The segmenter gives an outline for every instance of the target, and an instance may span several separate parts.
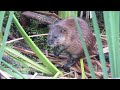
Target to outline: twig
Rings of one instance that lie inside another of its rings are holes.
[[[59,18],[54,17],[50,17],[50,15],[48,16],[38,13],[37,13],[30,11],[24,11],[22,14],[22,16],[27,17],[27,18],[36,20],[40,23],[47,24],[52,24],[57,18],[58,20],[56,21],[59,21]],[[52,15],[53,15],[53,14],[52,13]]]
[[[30,54],[35,56],[35,53],[31,51],[24,49],[14,46],[13,48],[22,52],[26,54]]]
[[[101,34],[101,36],[107,37],[106,36],[106,35]]]
[[[102,66],[99,61],[95,60],[92,60],[93,65],[95,62],[102,70]]]
[[[64,77],[74,72],[75,71],[71,71],[71,72],[61,75],[60,77]]]
[[[82,74],[81,69],[77,63],[75,65],[80,72],[80,74],[81,72]],[[87,76],[85,75],[86,80],[87,78]]]
[[[11,40],[6,42],[7,44],[17,41],[24,39],[25,38],[16,38],[18,39]],[[49,34],[40,34],[36,35],[32,35],[28,37],[32,37],[43,36],[47,36]]]
[[[52,79],[52,77],[46,76],[41,76],[37,75],[34,79]],[[24,74],[26,76],[31,79],[34,75],[26,74],[28,75]]]
[[[72,67],[69,69],[74,70],[79,73],[82,73],[77,69]],[[91,74],[90,74],[86,72],[85,73],[86,75],[91,77]]]
[[[81,69],[78,65],[77,62],[75,65],[76,67],[80,72],[81,74]]]
[[[90,71],[87,65],[85,63],[84,67],[86,71],[87,70],[89,73]]]
[[[78,74],[75,70],[74,72],[74,76],[75,74],[74,78],[78,78]]]
[[[38,73],[36,73],[30,78],[33,79],[36,77]]]
[[[45,54],[47,58],[48,56],[48,50],[45,50]]]
[[[33,11],[35,12],[46,15],[53,16],[57,18],[62,20],[63,19],[54,13],[47,12],[39,11]]]
[[[106,40],[108,39],[102,37],[106,37],[106,35],[105,35],[100,35],[100,38]],[[94,32],[93,35],[95,36]]]
[[[83,11],[81,11],[80,16],[81,19],[83,16]]]
[[[102,39],[106,41],[107,41],[107,39],[102,37],[99,37]]]
[[[89,72],[90,72],[89,68],[87,67],[89,66],[84,65],[86,70]],[[94,71],[95,74],[100,77],[101,75],[98,73]]]
[[[110,67],[110,64],[106,64],[107,67]]]
[[[87,77],[87,76],[91,77],[91,74],[87,72],[85,72],[86,76]],[[89,78],[87,78],[87,79],[88,79]]]
[[[14,46],[13,48],[20,51],[25,54],[28,54],[36,56],[34,52],[24,49]],[[67,57],[63,55],[61,55],[57,58],[63,59],[67,59]],[[54,54],[52,54],[48,53],[49,56],[47,57],[50,58],[55,58]],[[44,51],[43,53],[45,54]],[[52,56],[53,57],[51,57],[51,56]]]
[[[5,72],[1,70],[0,69],[0,73],[7,79],[12,79],[5,73],[7,72]]]

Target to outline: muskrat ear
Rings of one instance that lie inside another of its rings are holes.
[[[65,32],[66,30],[63,26],[57,25],[57,26],[61,32]]]
[[[61,32],[65,32],[66,30],[66,29],[62,27],[62,28]]]

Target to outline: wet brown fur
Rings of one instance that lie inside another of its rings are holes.
[[[60,46],[61,45],[64,45],[65,49],[63,50],[78,58],[83,58],[85,57],[83,48],[82,47],[81,41],[79,35],[79,33],[77,29],[73,18],[71,17],[63,20],[62,20],[59,22],[50,26],[53,28],[50,28],[50,32],[53,33],[59,33],[65,37],[64,41],[60,41],[62,42],[57,44]],[[95,54],[97,53],[96,46],[95,48],[96,41],[95,37],[92,32],[90,27],[89,26],[87,22],[80,18],[76,18],[78,19],[78,22],[80,26],[84,39],[86,43],[87,49],[88,47],[88,51],[90,55]],[[61,27],[65,30],[62,32],[61,33],[56,30],[54,30],[54,27],[58,27],[56,26]],[[49,41],[49,36],[48,38]],[[49,35],[49,33],[47,34]]]

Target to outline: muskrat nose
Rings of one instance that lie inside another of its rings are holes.
[[[52,45],[53,44],[53,40],[48,40],[47,43],[48,45]]]

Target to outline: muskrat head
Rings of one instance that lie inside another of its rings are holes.
[[[50,30],[48,34],[47,40],[47,44],[52,47],[55,47],[63,44],[64,42],[65,44],[65,32],[66,34],[65,30],[66,31],[62,26],[58,25],[52,25],[48,27],[50,28]]]

